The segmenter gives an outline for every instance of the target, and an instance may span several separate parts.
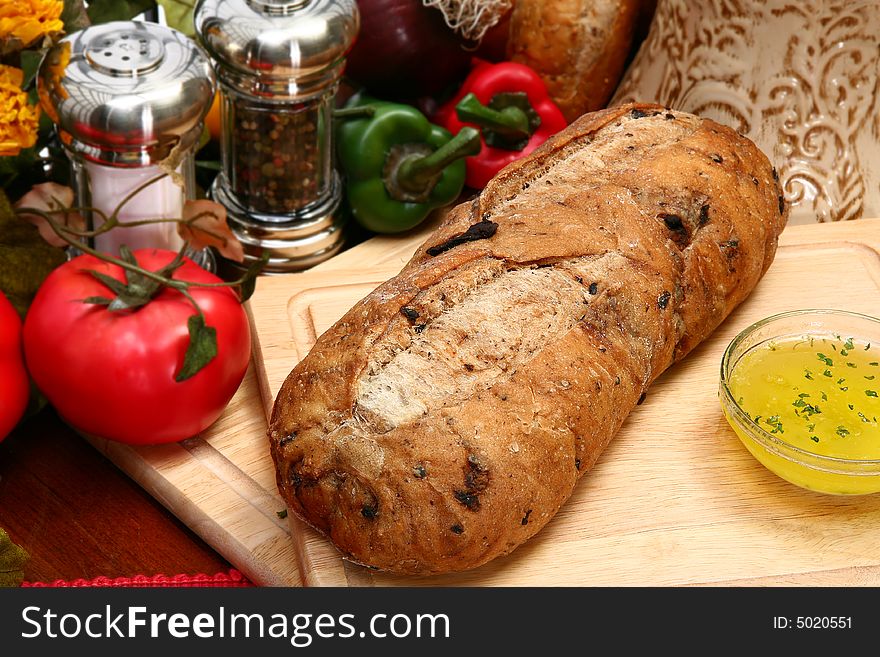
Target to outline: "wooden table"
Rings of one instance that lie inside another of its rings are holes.
[[[27,550],[31,557],[25,568],[25,581],[36,582],[84,579],[183,574],[191,575],[227,572],[233,567],[125,474],[61,421],[51,408],[46,408],[22,422],[0,445],[0,524],[15,542]]]

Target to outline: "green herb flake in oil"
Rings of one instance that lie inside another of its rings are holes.
[[[779,419],[778,415],[768,417],[764,422],[772,428],[770,432],[772,434],[780,433],[780,434],[784,433],[783,426]]]
[[[731,400],[740,400],[743,414],[748,413],[764,431],[802,449],[837,458],[867,458],[880,459],[880,417],[880,346],[867,354],[863,349],[865,342],[856,338],[840,338],[837,342],[830,336],[816,336],[814,349],[808,346],[809,336],[800,336],[773,340],[774,352],[769,351],[767,343],[745,352],[731,375],[730,386]],[[854,368],[858,385],[851,385],[852,376],[840,376]]]

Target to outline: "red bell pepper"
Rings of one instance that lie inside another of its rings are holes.
[[[482,60],[475,60],[475,64],[456,95],[437,110],[433,120],[455,134],[465,125],[474,126],[481,130],[481,150],[477,155],[466,158],[467,173],[466,186],[477,189],[483,188],[494,175],[508,164],[528,154],[554,134],[566,127],[567,122],[561,111],[550,98],[545,84],[531,68],[515,62],[490,63]]]

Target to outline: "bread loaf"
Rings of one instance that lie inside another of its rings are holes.
[[[549,94],[568,120],[572,121],[584,113],[604,108],[613,94],[621,78],[630,53],[635,31],[646,0],[516,0],[511,14],[507,48],[508,57],[535,70],[547,85]]]
[[[399,274],[368,295],[318,339],[310,354],[292,370],[276,398],[268,433],[279,489],[292,511],[330,538],[348,559],[380,569],[402,573],[436,573],[469,569],[511,551],[539,531],[557,512],[657,376],[706,337],[752,290],[772,261],[787,212],[773,167],[753,144],[727,127],[680,112],[640,103],[585,115],[529,156],[503,169],[475,200],[457,206]]]

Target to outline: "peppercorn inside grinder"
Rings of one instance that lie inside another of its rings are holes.
[[[200,0],[195,7],[194,24],[202,44],[214,60],[221,93],[221,169],[211,189],[211,196],[227,208],[229,226],[245,247],[245,267],[267,254],[269,259],[262,270],[267,273],[281,273],[306,269],[336,254],[343,246],[342,186],[333,161],[332,111],[345,60],[360,26],[356,0]]]
[[[210,59],[193,40],[178,31],[152,22],[118,21],[86,28],[62,39],[48,51],[42,61],[37,80],[41,106],[55,124],[56,131],[70,161],[76,197],[91,230],[98,229],[115,211],[121,223],[182,219],[184,201],[195,198],[194,153],[217,87]],[[116,227],[89,240],[95,249],[118,255],[119,247],[180,249],[184,243],[177,231],[177,222],[163,221],[128,227]],[[201,265],[210,269],[215,265],[209,249],[188,253]]]

